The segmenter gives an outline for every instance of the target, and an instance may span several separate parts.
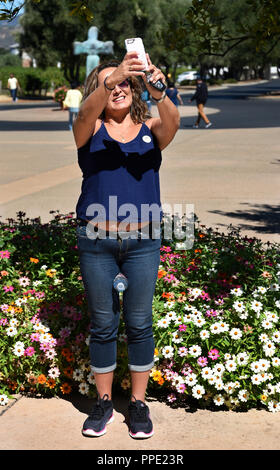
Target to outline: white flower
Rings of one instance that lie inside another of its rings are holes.
[[[213,375],[212,370],[210,367],[204,367],[201,371],[201,375],[203,379],[208,379]]]
[[[46,270],[48,266],[46,265],[42,265],[40,269],[42,270]]]
[[[275,400],[272,400],[268,402],[267,407],[268,405],[268,410],[271,412],[279,412],[280,408],[280,403]]]
[[[207,339],[208,339],[210,335],[209,331],[205,330],[202,330],[200,333],[200,337],[202,340]]]
[[[33,286],[36,287],[42,284],[42,281],[38,280],[33,282]]]
[[[276,350],[276,348],[273,342],[271,341],[267,341],[263,346],[263,350],[266,356],[269,357],[273,356]]]
[[[275,303],[276,307],[280,308],[280,300],[277,300]]]
[[[224,399],[222,395],[220,394],[219,394],[215,396],[214,395],[213,400],[215,405],[218,406],[222,406],[224,403]]]
[[[221,332],[225,332],[229,330],[229,326],[228,324],[224,322],[220,322],[220,328]]]
[[[162,354],[165,358],[169,358],[173,357],[174,353],[174,348],[171,346],[165,346],[162,350]]]
[[[274,326],[272,322],[266,319],[262,321],[261,324],[264,329],[270,329]]]
[[[11,326],[6,329],[6,334],[11,337],[16,335],[18,333],[17,329],[13,326]]]
[[[17,344],[16,342],[13,348],[13,353],[17,356],[19,357],[24,355],[24,353],[25,347],[23,342],[18,341]]]
[[[185,383],[190,386],[193,387],[197,382],[197,375],[193,373],[191,373],[185,377]]]
[[[185,383],[185,382],[184,378],[177,373],[173,375],[172,380],[172,384],[175,388],[178,385]]]
[[[270,290],[275,291],[279,291],[280,287],[279,284],[275,283],[272,283],[270,286]]]
[[[273,366],[275,367],[279,367],[280,365],[280,358],[278,357],[273,357],[271,360]]]
[[[262,383],[263,379],[261,375],[262,374],[253,374],[251,378],[251,380],[253,384],[258,385],[261,383]]]
[[[270,365],[270,361],[266,359],[260,359],[258,362],[261,371],[267,371],[269,369]]]
[[[220,323],[217,322],[215,323],[214,324],[210,326],[210,331],[214,334],[219,334],[221,332]]]
[[[1,394],[0,397],[0,406],[4,406],[8,404],[9,400],[6,394]]]
[[[189,348],[189,354],[192,356],[197,357],[201,355],[202,350],[200,346],[198,345],[194,345]]]
[[[174,321],[176,326],[182,324],[184,321],[184,317],[183,315],[179,315],[179,317],[178,315]]]
[[[54,379],[59,377],[60,376],[60,372],[58,368],[56,367],[49,369],[48,374],[50,377]]]
[[[249,355],[245,352],[242,352],[237,355],[237,361],[238,365],[245,365],[247,364],[249,359]]]
[[[277,323],[279,321],[279,317],[276,313],[267,311],[265,313],[264,311],[267,320],[271,321],[275,323]]]
[[[170,319],[165,317],[166,318],[161,319],[157,322],[157,326],[159,326],[161,328],[167,328],[169,325],[171,320]]]
[[[242,312],[245,310],[245,306],[243,302],[238,300],[233,303],[233,307],[236,311],[241,313]]]
[[[176,320],[177,316],[176,312],[171,310],[172,311],[170,311],[165,315],[165,319],[166,318],[170,319],[170,321],[172,320]]]
[[[232,360],[229,360],[225,362],[225,368],[230,372],[235,371],[237,367],[236,362]]]
[[[232,328],[229,333],[232,339],[237,340],[241,338],[242,336],[242,331],[238,328]]]
[[[229,382],[225,384],[224,385],[224,389],[230,396],[233,393],[236,385],[235,386],[235,382]]]
[[[221,376],[223,373],[225,369],[224,365],[220,363],[219,363],[215,364],[215,365],[212,370],[214,375],[219,376]]]
[[[280,342],[280,331],[275,331],[273,334],[271,340],[272,338],[273,342],[278,343]]]
[[[243,402],[247,402],[249,398],[249,394],[247,390],[243,389],[239,391],[238,396],[239,400]]]
[[[215,378],[214,384],[216,389],[220,391],[224,389],[224,382],[219,378]]]
[[[194,317],[193,323],[196,325],[194,326],[201,327],[206,323],[206,320],[204,318],[200,317],[196,317],[195,319]]]
[[[192,393],[193,397],[198,399],[202,398],[202,397],[205,393],[205,388],[201,385],[197,384],[199,385],[195,385],[192,389]]]
[[[172,333],[172,342],[176,344],[181,343],[182,343],[183,339],[182,335],[180,331],[174,331],[176,332]]]
[[[269,339],[267,334],[265,333],[261,333],[263,334],[260,334],[259,338],[260,342],[265,342],[269,340],[267,339]]]
[[[19,298],[15,300],[15,304],[19,307],[22,305],[23,301],[23,299],[21,298]]]
[[[263,287],[264,286],[260,286],[257,288],[258,292],[261,292],[259,293],[263,294],[267,292],[267,288]]]
[[[174,307],[175,301],[170,301],[172,300],[168,301],[164,303],[164,307],[170,309]]]
[[[89,389],[89,385],[87,383],[83,382],[82,381],[79,385],[79,392],[84,395],[86,395],[88,393]]]
[[[243,292],[244,291],[240,288],[233,288],[235,289],[231,289],[230,293],[236,296],[242,296]]]
[[[262,307],[262,303],[257,300],[253,301],[251,303],[251,309],[258,313],[261,311]]]
[[[95,383],[94,372],[95,371],[91,371],[87,376],[87,381],[88,379],[89,384],[94,385],[95,385],[96,381]]]
[[[200,294],[201,296],[202,291],[201,290],[197,288],[192,288],[194,289],[190,289],[190,295],[195,298],[197,298]]]
[[[261,368],[259,361],[255,361],[251,363],[250,366],[251,370],[254,372],[258,372],[262,369]]]
[[[49,333],[43,333],[41,334],[39,339],[41,343],[49,343],[52,338],[52,335]]]
[[[267,384],[265,391],[264,389],[264,394],[266,394],[270,395],[275,393],[275,386],[269,383],[270,384]]]
[[[83,373],[81,369],[75,369],[73,373],[73,379],[80,382],[83,380]]]

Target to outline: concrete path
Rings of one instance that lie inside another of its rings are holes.
[[[213,123],[212,129],[191,129],[197,108],[186,104],[191,93],[184,94],[185,105],[180,108],[182,118],[181,127],[172,143],[163,153],[163,162],[161,174],[162,202],[171,205],[177,203],[194,204],[195,211],[201,223],[224,231],[230,222],[241,228],[243,234],[255,235],[264,241],[279,241],[279,152],[280,98],[266,99],[257,96],[280,87],[279,80],[250,87],[232,87],[211,91],[206,111]],[[245,413],[200,410],[192,413],[183,408],[175,409],[152,398],[147,399],[155,427],[155,435],[149,440],[135,441],[128,436],[127,421],[127,402],[123,396],[115,396],[115,421],[108,428],[107,434],[99,439],[84,438],[81,434],[81,427],[92,405],[91,401],[81,396],[64,399],[37,399],[18,396],[7,408],[0,409],[0,449],[5,450],[72,450],[139,450],[146,451],[150,450],[255,449],[279,449],[280,415],[255,410]],[[52,103],[29,103],[19,102],[14,105],[7,103],[0,104],[1,173],[0,178],[0,214],[3,220],[8,217],[14,217],[19,210],[25,211],[30,218],[40,216],[44,222],[50,219],[49,210],[59,209],[63,213],[73,211],[80,191],[81,177],[76,161],[76,152],[72,134],[67,129],[67,113],[61,111]]]

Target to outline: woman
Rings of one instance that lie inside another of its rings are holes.
[[[79,89],[79,83],[77,82],[73,82],[71,83],[71,87],[72,88],[67,91],[65,99],[63,103],[63,108],[64,110],[69,109],[69,119],[68,123],[69,127],[69,130],[72,130],[73,121],[73,117],[75,119],[79,110],[80,105],[82,100],[82,95]]]
[[[145,438],[153,436],[153,426],[145,400],[145,394],[154,356],[154,344],[152,328],[152,303],[160,258],[160,235],[154,224],[159,224],[161,218],[158,171],[161,163],[161,152],[172,140],[179,126],[179,115],[177,109],[167,97],[149,84],[143,71],[143,65],[135,51],[126,54],[121,63],[115,62],[100,65],[90,73],[87,79],[83,101],[73,129],[78,152],[79,164],[83,173],[82,191],[77,206],[77,216],[79,223],[77,230],[81,270],[91,316],[90,356],[98,393],[98,400],[91,414],[85,422],[82,431],[85,436],[100,436],[106,432],[106,424],[113,420],[112,386],[113,372],[116,367],[116,343],[120,311],[118,294],[113,288],[113,280],[120,271],[128,278],[128,287],[123,296],[123,311],[126,328],[132,395],[128,408],[129,414],[129,435],[134,438]],[[147,109],[141,98],[142,88],[137,77],[142,77],[146,87],[158,106],[159,118],[152,118],[147,115]],[[152,64],[147,53],[152,82],[165,79],[163,73]],[[152,213],[147,207],[159,208]],[[128,223],[127,208],[130,214]]]
[[[208,97],[208,89],[206,84],[199,76],[197,79],[197,85],[195,94],[192,97],[189,101],[190,103],[195,100],[197,105],[198,113],[197,119],[193,127],[194,128],[198,129],[199,127],[200,122],[201,118],[204,120],[205,124],[205,128],[208,128],[212,126],[212,125],[204,111],[204,107],[207,101]]]

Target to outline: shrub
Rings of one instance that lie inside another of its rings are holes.
[[[194,246],[188,250],[177,250],[175,240],[162,240],[161,259],[153,306],[155,347],[155,364],[151,372],[148,391],[160,393],[170,404],[190,400],[202,407],[220,407],[244,410],[260,406],[272,411],[279,411],[280,375],[280,288],[279,284],[280,268],[279,244],[263,244],[256,238],[242,237],[239,231],[230,226],[228,234],[215,232],[196,222]],[[89,319],[87,305],[79,267],[73,214],[63,215],[53,212],[53,219],[47,224],[41,224],[39,219],[27,220],[24,213],[18,213],[18,218],[0,224],[1,235],[0,256],[1,265],[0,322],[1,371],[0,380],[0,404],[6,404],[12,392],[45,396],[67,394],[74,390],[92,397],[96,393],[94,380],[89,361]],[[125,331],[123,320],[120,325],[118,344],[118,366],[115,372],[115,386],[127,391],[130,386]]]

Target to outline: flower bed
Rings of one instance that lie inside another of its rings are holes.
[[[274,412],[280,410],[280,326],[279,322],[280,302],[280,261],[279,244],[263,244],[256,238],[241,237],[239,231],[231,228],[228,235],[212,231],[196,222],[194,247],[188,250],[175,250],[175,241],[162,241],[161,260],[154,299],[155,365],[151,372],[148,391],[159,393],[167,402],[175,404],[191,400],[201,407],[223,407],[227,409],[247,409],[260,406]],[[0,404],[5,405],[14,392],[45,396],[67,394],[75,390],[91,397],[97,393],[89,361],[89,318],[84,290],[80,274],[73,214],[63,215],[54,212],[53,220],[47,224],[41,224],[39,219],[25,219],[25,214],[19,213],[18,218],[1,224],[0,259],[1,263],[0,326]],[[124,325],[121,321],[118,346],[118,366],[115,372],[115,385],[129,391],[130,386]]]

